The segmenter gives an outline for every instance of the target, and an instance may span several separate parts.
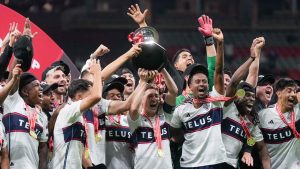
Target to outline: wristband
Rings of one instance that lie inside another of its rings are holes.
[[[207,36],[209,37],[204,37],[204,42],[206,46],[210,46],[214,44],[214,41],[213,36]]]

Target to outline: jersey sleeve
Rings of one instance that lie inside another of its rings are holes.
[[[108,114],[108,110],[109,106],[112,101],[113,100],[107,100],[102,98],[98,104],[97,104],[99,112],[101,112],[107,114]]]
[[[142,118],[140,114],[139,115],[137,120],[132,120],[128,112],[127,117],[127,119],[130,131],[132,134],[141,124],[142,119],[140,118]]]
[[[211,56],[207,57],[208,72],[209,78],[208,76],[209,80],[209,91],[211,91],[213,86],[214,86],[214,76],[215,66],[216,60],[216,56]]]
[[[80,105],[82,101],[83,100],[78,100],[80,101],[72,102],[71,104],[67,105],[63,108],[59,114],[59,115],[61,119],[62,120],[66,120],[67,123],[71,123],[72,124],[77,121],[77,118],[83,114],[80,111]]]
[[[43,118],[44,118],[43,122],[42,126],[43,124],[43,132],[41,134],[40,142],[47,142],[48,140],[48,133],[49,135],[48,126],[48,122],[47,117],[44,116]]]
[[[8,144],[6,143],[8,143],[6,138],[5,129],[4,125],[3,124],[1,120],[0,122],[0,131],[1,133],[0,134],[1,138],[0,139],[2,139],[2,143],[1,147],[2,145],[1,149],[7,147]]]
[[[182,123],[179,115],[182,113],[182,107],[180,106],[176,108],[173,114],[170,125],[175,128],[181,128]]]
[[[251,132],[252,137],[253,136],[255,141],[258,142],[263,140],[263,136],[261,131],[258,126],[257,124]]]

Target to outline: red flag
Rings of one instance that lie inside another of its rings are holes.
[[[34,55],[32,60],[31,69],[28,71],[35,74],[38,79],[41,79],[42,74],[43,70],[44,70],[54,62],[58,60],[62,60],[69,65],[72,74],[72,78],[76,78],[79,76],[79,72],[75,65],[71,61],[69,58],[59,46],[40,28],[31,21],[31,28],[32,32],[38,32],[37,36],[33,40]],[[18,29],[22,32],[26,18],[20,14],[13,10],[5,6],[0,4],[0,19],[1,17],[0,24],[0,38],[4,38],[8,31],[9,27],[9,23],[16,22],[18,23]]]

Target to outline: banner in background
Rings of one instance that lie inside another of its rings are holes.
[[[35,74],[38,79],[41,79],[42,74],[43,70],[44,70],[54,62],[58,60],[61,60],[68,64],[71,70],[72,78],[76,78],[79,77],[79,71],[70,59],[58,45],[41,29],[31,21],[31,28],[32,32],[38,32],[37,36],[33,40],[34,55],[32,60],[31,69],[28,71]],[[0,37],[2,41],[8,32],[9,28],[9,23],[16,22],[18,23],[18,28],[20,32],[23,32],[23,29],[26,17],[25,17],[13,10],[5,6],[0,4]]]

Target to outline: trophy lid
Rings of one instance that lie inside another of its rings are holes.
[[[159,38],[159,35],[155,28],[147,26],[148,27],[142,27],[136,30],[135,30],[134,34],[137,35],[137,34],[141,34],[143,38],[143,42],[153,41],[158,42]]]

